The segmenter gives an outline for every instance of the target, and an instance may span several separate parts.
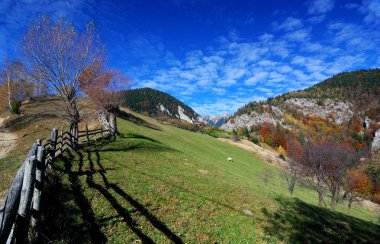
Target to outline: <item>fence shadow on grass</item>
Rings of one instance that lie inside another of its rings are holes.
[[[44,114],[28,114],[19,116],[6,122],[2,127],[8,130],[14,131],[19,130],[26,127],[30,125],[30,124],[49,119],[55,119],[59,117],[55,114],[51,113],[48,113]]]
[[[127,134],[122,134],[118,137],[121,139],[115,141],[113,137],[98,143],[94,144],[89,147],[86,147],[83,149],[88,150],[102,152],[121,152],[140,149],[148,150],[171,151],[179,151],[172,148],[155,139],[142,135],[134,133],[129,133]],[[114,142],[111,144],[109,143]]]
[[[50,194],[47,194],[51,199],[48,204],[54,206],[54,209],[47,205],[44,215],[46,219],[46,227],[43,232],[47,239],[58,240],[63,240],[63,242],[82,242],[103,243],[107,242],[107,238],[102,232],[100,227],[108,221],[104,219],[96,219],[90,201],[84,194],[84,188],[91,188],[97,191],[112,207],[118,214],[109,218],[110,219],[121,217],[126,224],[136,235],[144,243],[153,243],[152,238],[142,232],[135,219],[130,215],[135,212],[144,217],[150,225],[163,234],[170,240],[175,243],[183,243],[181,239],[163,222],[157,217],[151,213],[149,209],[117,185],[111,182],[107,177],[107,173],[110,169],[104,167],[101,162],[100,153],[102,147],[106,151],[123,151],[133,149],[133,145],[121,148],[122,144],[112,143],[112,146],[108,146],[112,139],[104,141],[100,147],[98,144],[74,152],[79,156],[74,156],[71,151],[67,151],[61,158],[63,162],[63,166],[57,165],[55,169],[61,176],[66,174],[69,182],[63,185],[61,181],[54,182],[50,188],[52,188]],[[130,210],[118,200],[119,196],[128,202],[135,210]],[[164,150],[167,148],[159,143],[148,140],[149,144],[154,144]],[[73,162],[78,162],[77,166],[73,168]],[[78,222],[78,216],[81,216],[82,222]],[[87,185],[83,185],[83,176]],[[101,180],[94,181],[94,178],[99,179],[99,175]],[[74,202],[75,206],[71,203]]]
[[[379,243],[380,237],[380,226],[375,224],[346,215],[342,213],[333,212],[326,208],[322,208],[317,206],[306,203],[296,198],[279,198],[275,198],[279,205],[279,209],[275,212],[271,212],[265,208],[261,210],[267,218],[268,224],[264,229],[267,235],[274,236],[287,243]]]
[[[158,130],[161,131],[161,128],[158,126],[152,124],[146,121],[145,120],[131,114],[124,111],[120,111],[118,114],[118,117],[125,120],[129,121],[137,125],[143,126],[154,130]]]
[[[53,242],[72,243],[84,243],[88,242],[97,243],[105,243],[107,240],[105,236],[101,231],[99,226],[96,221],[94,214],[89,201],[83,194],[83,190],[80,183],[79,176],[72,172],[70,161],[72,156],[69,157],[64,159],[65,164],[63,168],[59,168],[53,173],[49,174],[49,178],[47,181],[47,186],[45,190],[45,199],[43,208],[44,210],[42,216],[44,224],[41,230],[41,239],[38,243],[49,243]],[[66,173],[68,174],[69,184],[62,183],[62,176]],[[78,216],[81,216],[82,221],[78,221]]]
[[[100,168],[99,172],[101,176],[103,182],[102,183],[103,187],[99,184],[94,183],[91,177],[87,177],[87,182],[89,186],[94,188],[101,192],[104,196],[114,207],[117,211],[124,219],[132,229],[143,241],[148,241],[147,237],[141,236],[141,233],[136,233],[136,230],[133,229],[133,224],[132,220],[130,216],[125,214],[122,210],[123,208],[117,204],[117,202],[113,196],[109,194],[108,189],[112,189],[114,192],[127,201],[143,216],[149,221],[151,225],[161,232],[170,240],[176,243],[182,243],[182,240],[174,233],[168,228],[166,224],[161,221],[149,211],[146,207],[124,191],[117,185],[109,182],[106,175],[106,171],[101,162],[100,155],[98,151],[94,151],[96,158],[96,165]],[[95,167],[92,159],[92,155],[91,151],[87,151],[87,160],[90,166],[91,171],[95,171]]]

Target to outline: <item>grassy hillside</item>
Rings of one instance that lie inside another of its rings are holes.
[[[67,242],[99,242],[107,240],[116,243],[130,243],[138,238],[145,241],[164,242],[172,241],[193,243],[206,242],[242,243],[271,242],[377,242],[380,238],[380,226],[373,223],[377,220],[377,215],[355,205],[348,216],[345,205],[339,205],[337,214],[317,206],[317,194],[306,186],[297,186],[293,199],[288,197],[285,180],[280,177],[280,171],[271,165],[263,162],[253,154],[208,136],[183,130],[170,126],[161,124],[150,118],[136,115],[123,118],[134,118],[132,122],[122,119],[118,120],[121,137],[82,149],[77,153],[68,153],[56,162],[56,175],[51,177],[43,215],[46,224],[42,232],[49,240]],[[269,175],[269,182],[265,183],[262,175]],[[234,159],[233,163],[226,161],[228,155]]]

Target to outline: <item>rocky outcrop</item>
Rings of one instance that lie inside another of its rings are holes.
[[[180,119],[186,121],[192,124],[196,121],[195,119],[191,118],[185,114],[185,113],[184,109],[180,106],[178,104],[178,115],[175,115]]]
[[[340,101],[335,101],[331,99],[326,99],[323,101],[315,99],[303,98],[292,98],[285,101],[286,106],[293,106],[305,116],[316,116],[324,118],[339,125],[344,123],[348,121],[352,118],[353,114],[351,107],[353,107],[352,103]]]
[[[231,119],[226,123],[221,126],[221,128],[227,131],[232,131],[232,130],[245,127],[250,128],[255,125],[260,125],[264,123],[276,124],[277,122],[282,123],[283,123],[283,119],[281,118],[279,119],[274,117],[273,114],[267,112],[263,113],[254,112],[250,115],[245,114],[232,118],[234,119]]]
[[[373,139],[371,146],[371,150],[374,152],[380,152],[380,129],[375,132],[375,137]]]
[[[227,115],[218,115],[202,116],[198,117],[197,120],[202,123],[203,123],[208,126],[220,127],[227,121],[230,116],[231,115],[225,114]]]
[[[168,109],[166,108],[161,104],[159,104],[159,108],[161,112],[168,114],[169,116],[173,116],[172,115]]]
[[[294,109],[306,116],[315,116],[323,118],[333,123],[341,125],[342,124],[349,121],[353,115],[352,108],[352,103],[340,101],[335,101],[332,99],[326,99],[323,101],[315,99],[303,98],[291,98],[276,106],[271,106],[267,104],[262,105],[263,112],[254,111],[249,114],[238,115],[232,118],[227,122],[220,127],[228,131],[235,129],[246,127],[249,128],[255,125],[260,125],[264,123],[276,124],[278,123],[286,127],[288,126],[284,122],[284,116],[287,110]]]

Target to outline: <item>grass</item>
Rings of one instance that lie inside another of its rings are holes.
[[[118,125],[122,135],[118,138],[105,140],[98,144],[82,148],[76,152],[68,152],[55,162],[56,172],[49,177],[49,182],[45,197],[43,239],[57,242],[99,242],[130,243],[137,240],[148,242],[187,242],[192,243],[207,242],[241,243],[314,242],[377,242],[380,238],[380,226],[373,223],[377,220],[375,214],[355,205],[348,216],[345,205],[339,204],[335,213],[325,208],[317,207],[317,194],[306,186],[297,186],[291,199],[287,193],[285,180],[281,178],[279,169],[265,163],[251,153],[208,136],[183,130],[170,126],[161,124],[150,118],[138,115],[124,115],[122,119],[118,119]],[[261,175],[270,173],[270,179],[266,184]],[[233,163],[226,161],[228,155],[234,159]]]

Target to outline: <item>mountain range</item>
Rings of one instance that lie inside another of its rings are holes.
[[[148,88],[135,89],[125,92],[125,105],[135,112],[143,113],[153,117],[177,119],[193,124],[219,127],[227,131],[246,129],[251,132],[258,132],[263,126],[268,124],[274,127],[279,126],[294,133],[322,134],[326,133],[330,135],[332,130],[345,130],[353,138],[361,144],[372,141],[378,129],[380,120],[380,69],[371,69],[369,70],[361,70],[340,73],[307,89],[290,92],[264,101],[249,103],[241,108],[232,115],[208,116],[200,116],[190,107],[167,93]]]

